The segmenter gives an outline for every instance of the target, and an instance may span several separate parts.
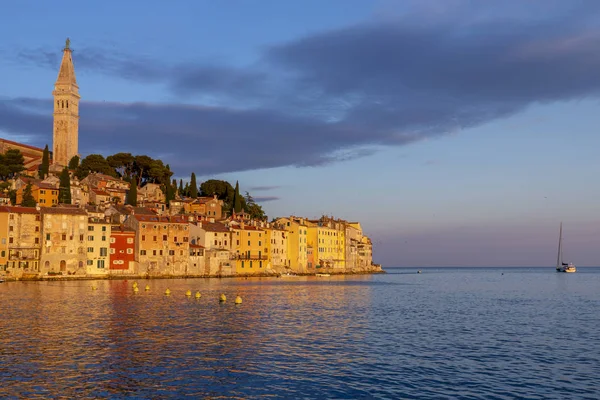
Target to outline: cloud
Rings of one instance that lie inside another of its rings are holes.
[[[255,186],[250,188],[250,191],[254,192],[259,191],[268,191],[278,189],[282,187],[280,186]]]
[[[80,148],[87,152],[131,151],[156,155],[158,151],[172,167],[203,174],[288,166],[313,166],[371,155],[383,146],[400,146],[433,137],[451,134],[520,112],[533,104],[596,97],[600,94],[600,3],[587,1],[559,2],[511,2],[493,7],[486,3],[428,1],[406,13],[375,19],[340,29],[317,33],[266,48],[253,65],[241,67],[213,64],[166,64],[161,61],[90,48],[78,51],[75,56],[76,68],[146,84],[163,85],[166,90],[198,105],[171,104],[83,102],[81,108]],[[36,111],[47,102],[33,99],[0,101],[0,129],[15,135],[29,134],[37,145],[42,136],[47,137],[51,124],[49,112],[43,115]],[[58,58],[46,52],[21,51],[20,61],[57,68]]]
[[[272,201],[280,200],[280,197],[276,196],[261,196],[263,197],[258,196],[260,197],[255,197],[253,198],[255,202],[260,203],[262,203]]]

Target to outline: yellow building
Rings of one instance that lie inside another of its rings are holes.
[[[103,219],[92,217],[88,219],[87,232],[86,237],[87,241],[86,256],[87,254],[86,268],[86,273],[92,275],[105,275],[109,273],[110,263],[110,252],[111,228],[111,224]]]
[[[313,247],[313,256],[318,268],[323,268],[333,272],[337,270],[341,272],[345,269],[345,222],[327,217],[322,217],[320,220],[308,220],[308,245]]]
[[[40,226],[40,213],[36,208],[0,206],[0,270],[6,271],[6,274],[15,277],[20,277],[26,274],[39,274],[39,269],[40,251],[41,247],[40,243],[41,239]]]
[[[267,242],[269,239],[265,231],[255,226],[246,225],[243,221],[238,224],[229,225],[232,231],[233,250],[236,266],[234,271],[238,274],[248,274],[265,273],[268,262],[268,258],[269,252]]]
[[[287,252],[287,266],[292,272],[303,273],[309,272],[311,271],[308,266],[308,229],[306,221],[302,218],[291,216],[289,218],[285,217],[276,220],[276,224],[286,230]]]
[[[47,183],[32,179],[22,178],[24,184],[17,190],[16,202],[21,205],[23,197],[23,193],[28,183],[31,183],[32,195],[36,202],[41,207],[51,207],[58,204],[59,189]]]

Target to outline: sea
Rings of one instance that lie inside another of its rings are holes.
[[[113,398],[157,399],[176,398],[221,399],[600,399],[600,268],[580,267],[575,274],[556,273],[554,268],[439,268],[386,268],[387,274],[311,277],[136,280],[140,291],[133,292],[133,280],[71,281],[56,282],[8,282],[0,284],[0,399],[66,398],[70,399]],[[219,294],[226,294],[227,301],[219,302]],[[239,295],[243,304],[233,303]]]

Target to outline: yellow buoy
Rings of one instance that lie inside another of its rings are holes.
[[[235,304],[242,304],[242,298],[239,296],[238,295],[235,299]]]
[[[145,291],[149,291],[150,290],[150,286],[148,285],[145,286]]]
[[[201,297],[201,294],[198,290],[195,295],[195,298],[198,299]]]
[[[136,293],[140,290],[139,289],[137,286],[133,288],[133,292]]]
[[[188,289],[185,294],[187,296],[191,296],[191,290]]]
[[[170,289],[167,288],[165,292],[165,295],[170,295],[171,293]]]
[[[137,282],[134,282],[132,286],[134,287],[138,287],[138,286]]]
[[[226,301],[226,297],[225,294],[221,294],[219,300],[220,302],[224,302]]]

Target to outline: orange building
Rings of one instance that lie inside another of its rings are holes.
[[[50,184],[38,180],[26,178],[19,178],[25,183],[17,191],[17,196],[16,198],[17,204],[21,204],[23,197],[23,193],[28,183],[31,183],[32,195],[36,202],[41,207],[51,207],[58,204],[59,189]]]

